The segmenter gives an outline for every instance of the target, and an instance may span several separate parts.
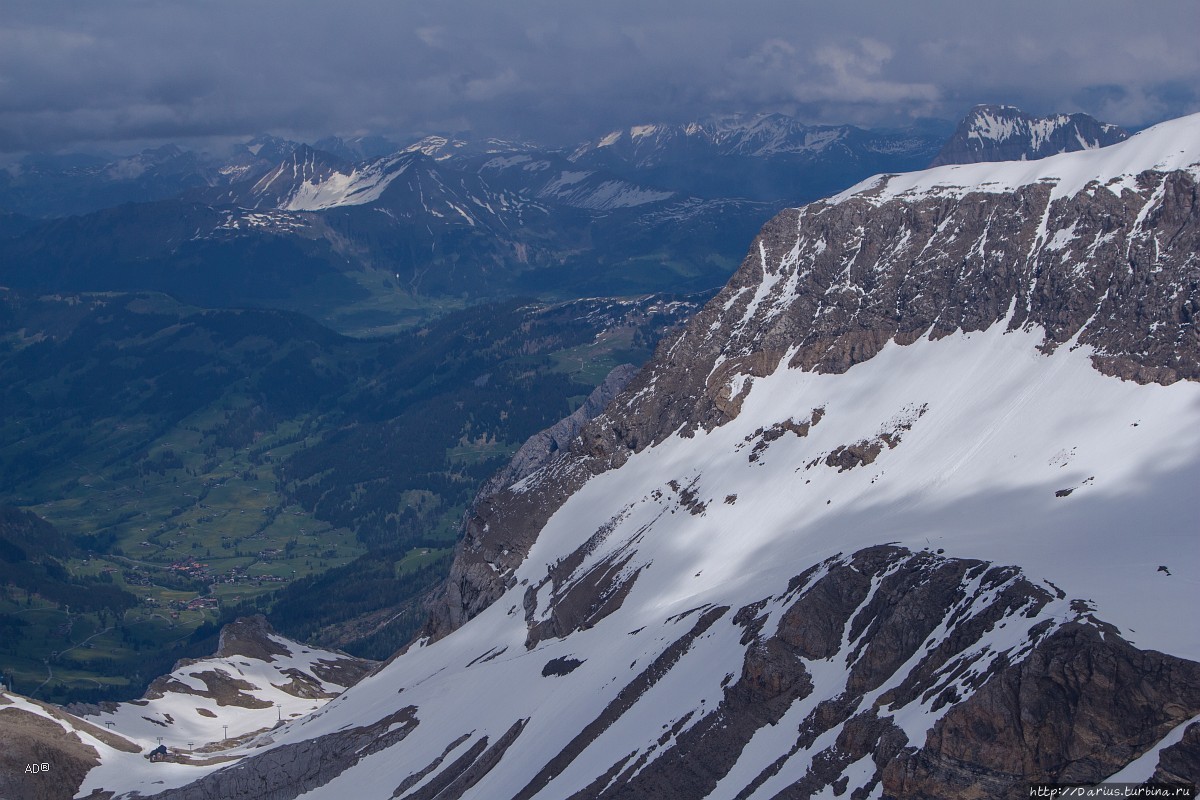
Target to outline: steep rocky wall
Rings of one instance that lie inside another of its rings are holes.
[[[1027,659],[1002,671],[966,701],[954,707],[930,731],[923,747],[890,763],[882,773],[887,797],[965,798],[1027,798],[1029,782],[1094,784],[1105,780],[1200,710],[1200,664],[1149,651],[1139,651],[1109,630],[1083,622],[1065,626],[1034,649]],[[1175,780],[1195,781],[1200,773],[1183,764]],[[1167,756],[1166,765],[1177,763]]]
[[[1137,189],[1116,193],[1098,183],[1074,196],[1052,200],[1052,185],[1037,182],[1007,194],[978,192],[913,199],[898,197],[881,202],[870,193],[781,213],[765,225],[731,282],[676,336],[668,339],[607,410],[582,429],[569,455],[515,489],[500,490],[474,508],[445,593],[435,608],[429,632],[436,638],[463,624],[502,594],[541,528],[562,503],[593,475],[621,465],[632,454],[671,436],[719,426],[737,415],[752,378],[769,374],[782,365],[837,374],[876,355],[889,341],[907,345],[920,338],[983,330],[1003,321],[1011,329],[1035,324],[1045,330],[1044,350],[1084,344],[1094,349],[1094,367],[1107,374],[1144,383],[1200,379],[1200,258],[1200,189],[1191,174],[1146,172],[1137,177]]]
[[[710,710],[697,709],[663,731],[656,745],[622,758],[573,795],[573,800],[656,798],[685,800],[709,796],[743,759],[756,735],[775,728],[793,744],[736,777],[737,797],[807,798],[828,790],[863,798],[878,790],[887,798],[1025,798],[1030,782],[1097,783],[1144,753],[1200,711],[1200,664],[1132,646],[1083,605],[1044,585],[1034,584],[1015,568],[885,545],[830,559],[793,578],[785,592],[745,606],[730,615],[725,607],[704,608],[691,629],[631,682],[607,708],[558,753],[545,753],[546,764],[517,797],[532,797],[566,769],[606,730],[632,709],[650,686],[664,677],[697,635],[729,625],[740,628],[744,654],[740,673],[727,675],[719,704]],[[1159,774],[1174,780],[1195,780],[1193,732],[1160,756]],[[902,724],[922,719],[912,730],[927,731],[922,740],[912,740]],[[848,788],[847,772],[856,763],[863,774]]]

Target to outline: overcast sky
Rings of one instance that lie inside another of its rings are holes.
[[[193,144],[269,132],[310,141],[323,135],[380,132],[398,137],[445,130],[565,143],[623,126],[654,121],[683,121],[732,112],[784,111],[807,121],[893,125],[928,116],[956,119],[977,102],[1007,102],[1035,112],[1081,111],[1134,128],[1200,109],[1200,4],[1195,0],[986,2],[903,0],[668,2],[541,0],[345,0],[337,3],[294,0],[107,0],[99,2],[5,0],[0,19],[0,152],[129,147],[132,143],[172,141]]]

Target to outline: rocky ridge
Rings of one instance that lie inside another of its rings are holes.
[[[600,155],[613,155],[644,167],[680,160],[687,154],[702,153],[711,157],[731,156],[760,157],[792,156],[806,158],[820,158],[828,151],[859,158],[868,153],[918,152],[929,146],[932,136],[918,131],[870,131],[847,125],[810,125],[788,116],[776,113],[717,117],[684,124],[646,124],[615,130],[596,140],[580,145],[572,154],[572,159],[585,162]]]

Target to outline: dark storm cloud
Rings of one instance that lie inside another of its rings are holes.
[[[696,0],[685,3],[448,0],[418,4],[396,0],[352,3],[110,0],[102,3],[9,1],[0,20],[0,150],[12,151],[152,140],[240,137],[264,130],[310,139],[328,133],[460,130],[565,140],[644,121],[681,121],[718,113],[780,109],[816,121],[894,124],[920,116],[956,117],[975,102],[1011,102],[1037,112],[1081,110],[1134,127],[1200,109],[1196,91],[1200,59],[1193,41],[1200,15],[1193,0],[1139,3],[1099,0],[981,3],[859,1],[836,4],[770,0],[735,4]]]

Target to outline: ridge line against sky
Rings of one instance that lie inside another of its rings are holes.
[[[310,141],[327,134],[379,133],[402,137],[436,131],[465,131],[567,144],[635,123],[688,121],[717,114],[778,111],[815,123],[903,126],[921,118],[959,119],[976,102],[1011,103],[1033,113],[1085,111],[1100,119],[1135,128],[1200,110],[1200,49],[1194,46],[1200,6],[1192,0],[1139,3],[1114,0],[1021,0],[1000,4],[870,0],[832,4],[776,0],[670,3],[452,0],[430,3],[365,0],[340,4],[280,0],[196,2],[9,0],[0,21],[0,152],[97,149],[168,142],[189,144],[244,138],[263,131]]]

